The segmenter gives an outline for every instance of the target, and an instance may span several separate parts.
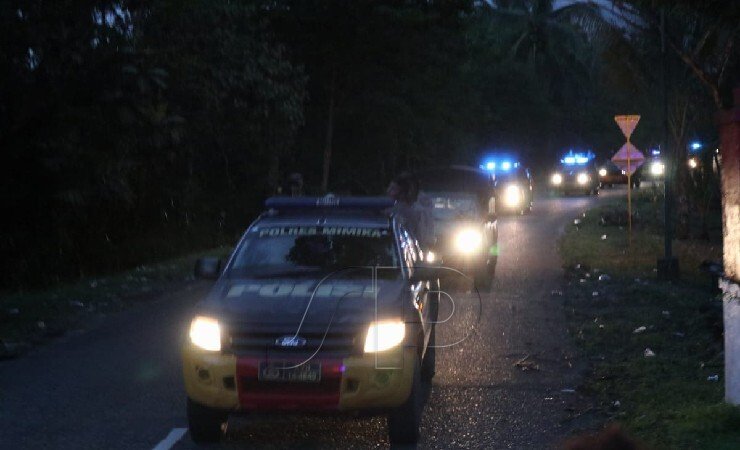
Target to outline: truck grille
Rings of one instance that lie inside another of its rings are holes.
[[[274,355],[279,354],[313,353],[318,350],[321,355],[338,355],[342,356],[362,352],[361,341],[364,335],[356,326],[351,327],[332,325],[327,333],[325,327],[303,327],[298,334],[298,345],[283,346],[278,342],[294,336],[298,327],[294,324],[281,326],[258,324],[228,324],[225,331],[224,350],[237,354],[252,354],[269,352]]]

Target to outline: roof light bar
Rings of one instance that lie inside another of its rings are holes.
[[[381,210],[392,207],[395,203],[394,200],[388,197],[373,196],[357,197],[339,197],[331,195],[320,197],[270,197],[265,202],[265,206],[269,209],[283,210],[288,209],[356,209]]]
[[[568,151],[560,161],[565,165],[584,165],[596,157],[591,151],[583,152],[573,152],[573,150]]]

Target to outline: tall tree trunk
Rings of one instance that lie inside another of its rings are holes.
[[[321,189],[325,194],[328,190],[328,184],[331,162],[333,141],[334,123],[335,92],[336,74],[336,70],[334,69],[332,73],[331,83],[329,91],[329,104],[328,108],[327,121],[324,150],[323,155],[323,164]]]
[[[690,179],[687,164],[688,157],[686,135],[687,118],[689,106],[689,100],[686,98],[679,98],[674,101],[671,115],[669,119],[669,125],[673,136],[674,144],[674,160],[675,166],[673,176],[674,190],[676,201],[676,221],[675,236],[679,239],[688,239],[690,232],[691,204],[690,206],[689,189]]]

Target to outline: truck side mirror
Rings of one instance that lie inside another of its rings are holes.
[[[195,264],[194,273],[195,277],[199,279],[205,279],[214,280],[218,278],[221,271],[221,266],[222,262],[219,258],[209,257],[204,257],[197,260]]]

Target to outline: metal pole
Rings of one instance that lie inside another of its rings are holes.
[[[627,175],[628,181],[627,185],[628,189],[627,195],[628,205],[628,248],[631,248],[632,236],[632,225],[631,202],[631,192],[632,188],[631,179],[631,164],[630,140],[630,136],[627,136],[627,143],[626,147],[627,153]]]

